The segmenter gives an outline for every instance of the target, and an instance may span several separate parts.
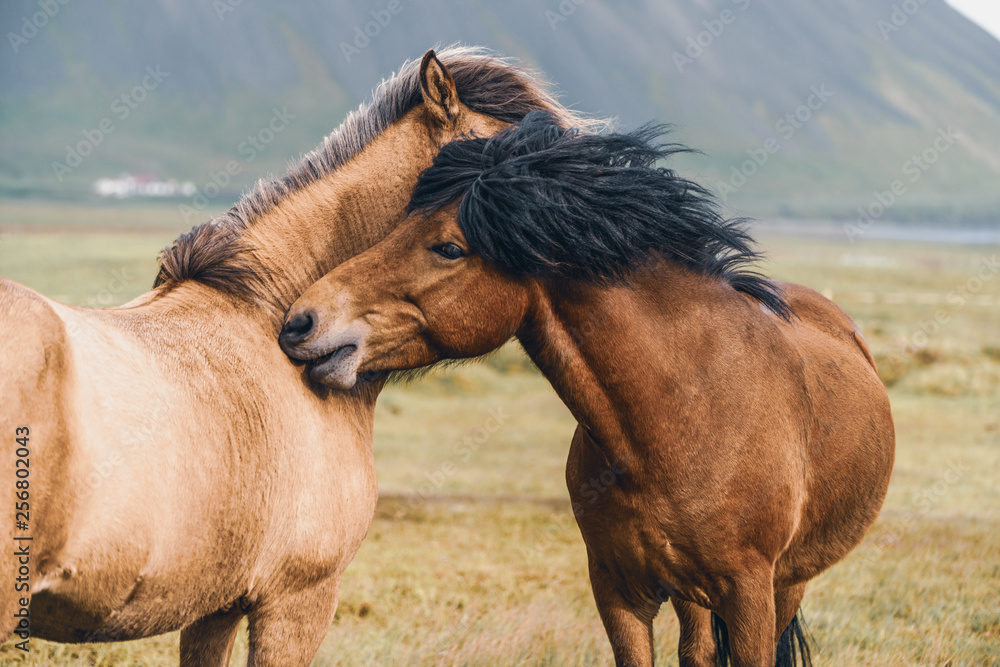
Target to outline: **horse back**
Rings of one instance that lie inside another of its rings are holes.
[[[874,371],[876,366],[870,347],[860,330],[850,317],[831,300],[809,288],[791,283],[782,283],[781,287],[784,295],[800,323],[811,329],[846,343],[848,347],[856,347]]]

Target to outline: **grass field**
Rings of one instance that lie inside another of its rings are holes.
[[[414,383],[386,388],[377,408],[375,450],[382,496],[369,535],[343,580],[341,606],[315,665],[608,665],[611,655],[588,587],[585,550],[569,509],[562,471],[574,422],[549,387],[512,344],[486,362],[434,374]],[[897,463],[882,516],[859,549],[810,584],[803,607],[815,647],[816,665],[1000,665],[1000,277],[995,264],[1000,248],[776,237],[764,237],[768,275],[809,285],[830,295],[856,319],[872,345],[890,393],[897,428]],[[122,224],[108,224],[100,210],[8,210],[0,216],[0,273],[68,303],[100,306],[120,304],[146,290],[153,280],[156,253],[184,226],[170,211],[117,210]],[[176,665],[177,635],[105,645],[62,646],[34,640],[26,660],[9,643],[0,649],[0,664]],[[668,606],[655,622],[658,664],[676,664],[677,624]],[[145,214],[157,220],[152,231],[134,231],[123,220]],[[247,650],[242,632],[232,664],[242,664]],[[466,439],[479,446],[470,456],[455,448]],[[490,434],[486,429],[491,414],[503,423]]]

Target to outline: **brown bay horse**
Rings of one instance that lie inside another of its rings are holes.
[[[648,128],[632,134],[586,135],[564,129],[544,114],[533,114],[520,125],[489,138],[462,139],[444,147],[416,187],[409,218],[373,248],[343,263],[304,293],[289,309],[280,340],[288,355],[313,362],[312,377],[336,388],[356,391],[379,374],[489,353],[515,335],[580,424],[570,446],[566,475],[573,508],[586,544],[594,596],[619,665],[652,665],[652,619],[667,598],[680,618],[680,664],[712,666],[719,659],[747,667],[808,662],[810,653],[796,616],[807,582],[854,549],[876,518],[887,490],[894,457],[894,433],[889,404],[866,343],[849,317],[830,301],[801,285],[772,283],[748,268],[757,255],[741,222],[721,219],[709,192],[654,163],[683,148],[651,143],[661,128]],[[588,491],[588,479],[615,478],[600,494]]]
[[[440,145],[466,132],[489,135],[535,109],[548,109],[568,125],[587,124],[554,101],[531,75],[478,49],[456,48],[407,64],[282,180],[260,184],[227,213],[184,234],[164,253],[154,289],[120,308],[94,309],[62,305],[8,280],[0,279],[0,427],[7,453],[1,466],[6,538],[0,561],[5,583],[0,598],[0,639],[34,637],[62,642],[121,641],[179,630],[183,665],[228,665],[238,622],[249,617],[250,665],[308,665],[332,622],[342,574],[368,530],[378,493],[372,455],[373,408],[381,384],[376,381],[347,394],[309,384],[301,365],[291,363],[275,342],[286,307],[310,284],[339,263],[382,240],[404,217],[418,174],[429,166]],[[15,516],[15,488],[22,496],[24,516]],[[30,556],[15,555],[17,546],[26,546]]]

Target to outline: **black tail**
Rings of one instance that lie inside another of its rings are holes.
[[[805,631],[804,622],[801,618],[801,612],[797,612],[782,634],[777,644],[775,667],[812,667],[811,653]],[[716,667],[729,667],[731,663],[731,657],[727,627],[722,618],[712,613],[712,628],[716,649]]]
[[[798,611],[784,631],[778,641],[776,655],[776,667],[796,667],[800,664],[804,667],[811,667],[811,653],[806,634],[805,624],[800,611]]]
[[[727,626],[722,618],[713,613],[711,617],[712,621],[712,628],[716,651],[716,667],[730,667],[731,662],[731,658]]]

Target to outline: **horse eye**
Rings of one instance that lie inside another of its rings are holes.
[[[457,245],[453,243],[446,243],[433,247],[432,250],[444,258],[451,260],[455,260],[463,256],[464,254],[463,250]]]

